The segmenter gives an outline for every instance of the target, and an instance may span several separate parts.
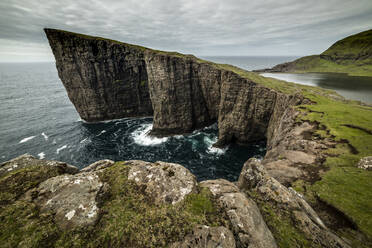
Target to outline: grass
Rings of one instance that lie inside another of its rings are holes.
[[[302,93],[316,104],[300,106],[303,113],[299,119],[318,123],[318,126],[327,130],[319,130],[315,133],[322,138],[330,138],[339,143],[335,147],[324,151],[328,156],[324,164],[329,170],[321,176],[321,180],[317,182],[309,187],[310,192],[314,193],[319,199],[333,206],[342,212],[357,225],[358,228],[370,238],[372,238],[372,191],[370,190],[372,186],[372,172],[356,168],[356,165],[360,158],[372,155],[372,135],[365,131],[370,129],[372,121],[372,108],[360,105],[356,102],[350,101],[338,101],[328,97],[305,91]],[[294,187],[301,192],[301,182],[297,182]],[[309,196],[311,202],[314,196]]]
[[[348,74],[352,76],[372,76],[372,59],[368,59],[359,61],[341,61],[337,63],[320,57],[319,55],[309,56],[303,57],[292,62],[294,67],[289,72],[300,73],[306,73],[310,72],[319,73],[327,72],[338,73],[344,73]]]
[[[322,72],[345,73],[354,76],[372,76],[372,30],[368,30],[345,38],[338,41],[320,55],[307,56],[298,59],[290,63],[288,68],[290,72],[302,73],[311,72]]]
[[[321,181],[317,182],[312,188],[320,198],[338,209],[347,215],[359,228],[362,231],[372,238],[372,190],[371,192],[372,184],[372,171],[367,171],[353,167],[339,167],[335,166],[323,176]]]
[[[0,207],[4,205],[10,204],[18,199],[22,195],[30,189],[38,186],[42,182],[51,177],[59,175],[60,173],[57,167],[51,166],[43,166],[33,165],[21,169],[15,170],[5,175],[0,178]]]

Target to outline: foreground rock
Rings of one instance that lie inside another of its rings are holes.
[[[197,184],[194,176],[185,168],[178,164],[160,162],[152,163],[134,160],[123,162],[104,160],[92,164],[81,171],[70,165],[60,162],[37,159],[29,155],[24,155],[0,165],[0,242],[6,247],[185,247],[236,247],[240,248],[315,247],[346,248],[351,247],[327,228],[317,214],[299,194],[290,188],[285,187],[267,173],[260,161],[252,159],[245,164],[237,184],[221,179],[204,181]]]
[[[169,247],[174,248],[191,248],[189,247],[198,248],[235,248],[236,246],[234,236],[230,230],[224,227],[197,226],[197,227],[193,229],[192,233],[186,236],[184,240],[173,244]]]
[[[277,247],[275,240],[265,223],[255,202],[248,198],[242,193],[239,190],[237,186],[230,182],[222,179],[217,180],[213,180],[201,182],[201,186],[210,189],[210,190],[226,213],[232,226],[232,230],[237,238],[238,247],[262,248],[269,247]]]
[[[136,184],[146,186],[145,192],[155,203],[159,204],[166,203],[175,204],[185,199],[186,196],[191,193],[196,191],[196,180],[194,175],[184,167],[178,164],[161,162],[151,163],[140,161],[130,161],[127,163],[131,166],[127,179],[134,180]]]
[[[37,196],[34,200],[40,208],[42,212],[52,212],[55,216],[55,220],[60,228],[65,229],[88,226],[96,223],[100,215],[98,206],[105,193],[106,193],[105,186],[94,172],[89,173],[80,173],[76,175],[63,175],[51,178],[41,183],[39,187],[32,192],[33,197]]]
[[[250,195],[251,192],[255,192],[256,197],[256,201],[260,202],[273,210],[278,215],[287,215],[287,218],[293,220],[293,226],[305,235],[306,238],[312,240],[316,245],[320,245],[323,247],[350,247],[347,243],[331,232],[323,223],[316,213],[302,197],[302,196],[292,189],[284,186],[275,179],[267,174],[267,173],[260,161],[256,159],[250,159],[244,166],[241,174],[239,178],[238,185],[240,189]]]

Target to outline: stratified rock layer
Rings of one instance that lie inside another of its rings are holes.
[[[269,138],[273,135],[273,130],[281,116],[288,107],[301,103],[302,96],[284,94],[252,81],[230,70],[219,67],[212,63],[201,60],[191,55],[186,55],[157,51],[146,48],[100,38],[51,29],[45,29],[46,33],[55,56],[58,72],[71,100],[74,104],[82,119],[89,121],[98,121],[117,118],[150,115],[154,116],[152,135],[158,136],[183,133],[192,131],[218,121],[219,139],[217,146],[223,146],[231,142],[246,143]]]
[[[103,39],[92,39],[86,36],[50,29],[45,29],[50,45],[55,56],[58,73],[67,91],[69,97],[82,119],[91,122],[128,117],[141,116],[151,116],[153,112],[149,95],[147,75],[143,52],[135,46],[123,45],[119,43]]]

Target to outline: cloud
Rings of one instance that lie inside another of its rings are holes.
[[[205,0],[194,1],[186,0],[110,0],[104,1],[96,0],[84,1],[68,0],[62,1],[48,0],[1,0],[0,5],[0,61],[37,60],[54,60],[42,29],[48,27],[63,29],[111,38],[163,50],[172,50],[199,55],[299,55],[320,53],[335,41],[345,36],[371,28],[372,1],[368,0],[351,1],[347,0],[314,0],[310,1],[286,0],[276,1],[246,0],[233,0],[227,1]]]

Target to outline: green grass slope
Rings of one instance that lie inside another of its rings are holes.
[[[272,71],[293,72],[299,73],[314,72],[323,72],[346,73],[355,76],[372,76],[372,29],[345,38],[335,43],[329,48],[321,54],[319,55],[308,56],[300,58],[292,62],[278,65],[272,68]]]

